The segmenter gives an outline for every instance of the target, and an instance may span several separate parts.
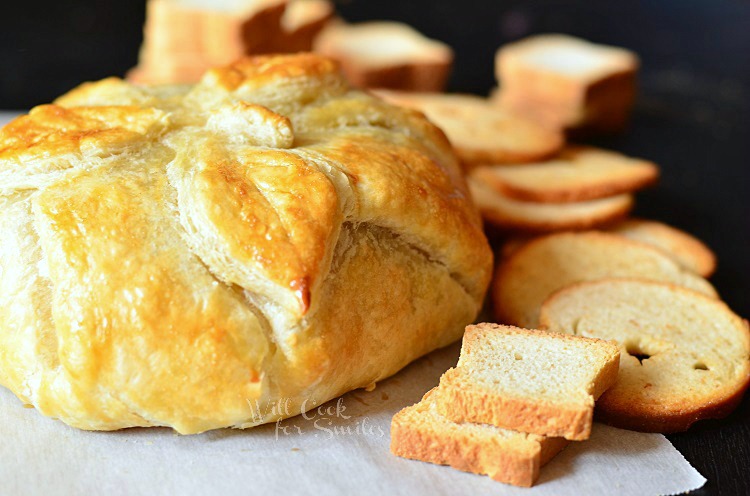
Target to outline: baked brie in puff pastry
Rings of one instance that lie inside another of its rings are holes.
[[[114,78],[84,85],[12,122],[0,131],[0,382],[42,413],[81,429],[108,430],[136,426],[168,426],[183,434],[223,427],[247,427],[276,420],[388,377],[418,357],[457,340],[478,312],[490,278],[491,254],[455,158],[443,134],[418,113],[394,107],[348,86],[333,61],[310,54],[248,58],[208,72],[196,86],[134,86]],[[262,408],[283,401],[286,408]]]

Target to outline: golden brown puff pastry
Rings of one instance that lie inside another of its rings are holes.
[[[477,214],[444,135],[419,114],[391,106],[367,94],[349,89],[334,62],[311,54],[249,58],[207,73],[197,86],[139,87],[114,79],[88,83],[8,124],[0,133],[0,382],[41,412],[79,428],[108,430],[134,426],[169,426],[184,434],[228,426],[248,427],[298,413],[345,392],[386,378],[418,357],[458,339],[477,313],[490,277],[491,255]]]

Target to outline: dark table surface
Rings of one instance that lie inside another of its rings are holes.
[[[494,84],[493,55],[500,44],[534,33],[561,32],[632,49],[641,56],[640,94],[631,128],[624,135],[598,140],[597,144],[655,161],[663,168],[661,184],[639,195],[635,214],[664,221],[695,234],[716,251],[720,265],[712,280],[726,302],[741,316],[750,316],[750,173],[750,4],[747,0],[622,2],[611,0],[549,1],[343,0],[336,5],[347,20],[389,19],[406,21],[428,35],[449,43],[457,52],[450,90],[486,94]],[[83,0],[76,2],[13,2],[0,17],[0,109],[24,109],[49,100],[83,81],[123,73],[136,62],[144,11],[143,0],[128,3],[114,0]],[[709,482],[694,494],[750,495],[750,397],[746,397],[740,407],[725,420],[700,422],[685,433],[667,436]]]

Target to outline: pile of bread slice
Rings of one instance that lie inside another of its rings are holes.
[[[733,313],[707,279],[715,269],[716,257],[704,243],[687,233],[658,221],[630,218],[598,230],[564,231],[532,236],[510,236],[498,250],[498,262],[492,284],[490,301],[496,322],[509,325],[483,324],[467,328],[458,366],[444,374],[439,387],[427,394],[420,403],[397,414],[392,421],[392,453],[403,457],[449,465],[516,485],[532,485],[540,467],[566,445],[561,438],[577,441],[588,437],[595,398],[597,419],[614,426],[638,431],[667,433],[685,431],[697,420],[724,417],[737,407],[750,383],[750,331],[747,321]],[[591,410],[575,410],[570,405],[584,405]],[[592,352],[599,352],[599,361],[591,359]]]
[[[138,66],[129,72],[128,77],[132,82],[155,84],[196,83],[209,68],[228,64],[245,55],[278,52],[284,53],[310,50],[313,39],[333,16],[334,10],[329,0],[243,0],[200,1],[190,0],[148,0],[143,41],[140,52]]]
[[[459,362],[422,401],[397,413],[392,422],[392,451],[399,456],[449,465],[516,485],[532,485],[542,465],[565,445],[564,441],[588,438],[595,398],[597,419],[620,428],[665,433],[687,430],[696,420],[725,417],[738,405],[750,382],[750,335],[747,322],[731,311],[706,279],[715,271],[716,257],[706,245],[686,232],[654,220],[627,218],[634,204],[633,193],[656,182],[660,174],[656,164],[599,148],[567,143],[567,138],[619,131],[625,126],[634,100],[638,58],[627,50],[593,44],[567,36],[541,35],[501,47],[495,60],[499,87],[489,99],[476,96],[377,91],[386,101],[420,110],[443,129],[463,164],[469,187],[497,249],[497,265],[490,298],[496,323],[467,327]]]
[[[606,341],[491,324],[467,326],[458,365],[442,375],[439,386],[427,392],[420,402],[401,411],[393,417],[391,429],[391,451],[398,456],[452,466],[461,470],[488,475],[496,481],[530,487],[538,477],[540,468],[566,446],[568,440],[584,441],[590,436],[595,400],[616,380],[620,353],[616,344]]]
[[[391,451],[401,457],[448,465],[514,485],[531,486],[538,476],[540,468],[565,446],[567,440],[583,441],[590,436],[595,400],[597,419],[618,427],[649,432],[671,432],[687,430],[696,420],[725,417],[738,405],[750,381],[750,334],[747,323],[721,302],[711,284],[657,247],[616,234],[592,231],[546,235],[516,246],[498,268],[492,293],[498,320],[528,328],[486,323],[467,327],[458,365],[444,374],[438,387],[428,392],[420,402],[394,415],[391,430]]]
[[[427,38],[406,24],[389,21],[364,22],[351,24],[336,16],[333,2],[325,0],[148,0],[139,65],[129,72],[128,79],[136,83],[173,84],[198,82],[208,68],[228,64],[245,55],[314,51],[336,59],[347,78],[354,86],[395,88],[416,91],[443,91],[452,66],[453,51],[447,44]]]
[[[539,35],[500,47],[497,53],[495,71],[500,87],[488,98],[466,95],[393,91],[375,91],[390,102],[420,110],[445,131],[464,167],[472,194],[486,222],[502,231],[543,232],[597,227],[626,217],[634,205],[633,193],[656,182],[659,176],[659,168],[650,161],[628,157],[618,153],[589,146],[566,144],[568,137],[620,131],[627,122],[635,95],[635,82],[638,60],[633,53],[620,48],[598,45],[564,35]]]

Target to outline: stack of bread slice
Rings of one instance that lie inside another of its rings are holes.
[[[453,63],[453,51],[447,44],[426,37],[406,24],[384,21],[350,24],[336,17],[333,3],[329,0],[224,0],[213,2],[206,0],[149,0],[138,66],[129,72],[128,79],[138,83],[154,84],[195,83],[209,68],[229,63],[245,55],[272,53],[293,53],[303,51],[315,51],[338,60],[345,75],[353,85],[365,88],[390,88],[413,91],[443,91]]]
[[[311,49],[313,39],[334,15],[333,5],[327,0],[223,0],[216,2],[204,0],[148,0],[143,40],[140,53],[138,66],[129,72],[128,77],[133,82],[154,84],[169,83],[194,83],[211,67],[227,64],[245,55],[278,52],[291,52]]]
[[[297,0],[289,3],[281,19],[282,38],[276,43],[275,52],[292,53],[312,50],[315,39],[320,33],[335,17],[335,10],[333,4],[328,0]]]
[[[506,231],[541,232],[590,228],[610,223],[626,216],[634,205],[633,192],[656,182],[659,176],[659,168],[649,161],[627,157],[621,154],[588,146],[568,145],[559,154],[547,160],[533,163],[504,164],[490,163],[472,168],[468,180],[474,199],[487,222]]]
[[[596,406],[600,419],[615,426],[644,431],[667,432],[683,431],[699,419],[724,417],[735,408],[750,383],[750,335],[747,322],[736,315],[719,299],[715,289],[705,278],[715,269],[715,257],[704,244],[686,233],[661,223],[634,219],[612,226],[607,232],[599,231],[557,233],[530,239],[513,241],[505,248],[493,282],[492,294],[495,314],[499,322],[543,329],[549,331],[618,341],[622,357],[618,380]]]
[[[500,88],[488,99],[465,95],[378,91],[384,100],[421,111],[444,131],[463,164],[471,193],[492,233],[500,233],[504,241],[492,286],[492,299],[496,321],[508,326],[484,324],[467,328],[458,366],[444,373],[439,386],[426,394],[421,402],[398,413],[392,420],[392,451],[399,456],[449,465],[516,485],[532,485],[542,465],[570,440],[583,440],[589,435],[595,398],[597,418],[615,426],[649,432],[686,431],[696,420],[726,417],[739,403],[750,382],[750,332],[747,322],[732,312],[706,279],[715,271],[716,257],[706,245],[686,232],[656,221],[626,218],[634,204],[634,193],[657,182],[660,170],[652,162],[589,146],[566,144],[566,137],[621,131],[627,123],[634,101],[638,58],[631,52],[561,35],[541,35],[500,47],[495,62]],[[565,340],[584,337],[605,340],[585,343]]]
[[[378,21],[350,24],[339,21],[328,25],[314,41],[314,51],[338,60],[346,77],[353,85],[365,88],[387,88],[412,91],[430,91],[435,92],[444,90],[453,62],[453,50],[447,45],[439,41],[428,38],[406,24],[388,21]]]
[[[636,95],[636,75],[639,64],[637,55],[623,48],[595,44],[581,39],[559,34],[547,34],[530,37],[501,47],[496,53],[495,68],[500,90],[494,92],[494,98],[500,106],[528,115],[550,127],[575,134],[608,133],[621,131],[628,121]]]
[[[634,206],[633,193],[657,182],[660,170],[652,162],[589,146],[566,144],[566,136],[571,129],[621,129],[627,120],[634,98],[634,82],[637,60],[628,50],[600,46],[566,36],[544,35],[505,46],[499,50],[497,60],[498,75],[502,77],[502,89],[490,99],[468,95],[407,92],[403,91],[375,91],[379,96],[391,103],[419,110],[445,132],[464,168],[471,193],[486,222],[504,233],[535,233],[587,229],[606,225],[626,217]],[[541,111],[549,111],[554,118],[540,118]]]
[[[407,458],[447,465],[466,471],[488,475],[495,480],[521,486],[531,486],[539,475],[540,468],[565,446],[568,440],[586,440],[590,435],[595,401],[616,379],[619,361],[618,346],[606,341],[491,324],[467,326],[458,365],[444,374],[438,387],[428,392],[420,402],[397,413],[392,420],[391,449],[394,454]]]

